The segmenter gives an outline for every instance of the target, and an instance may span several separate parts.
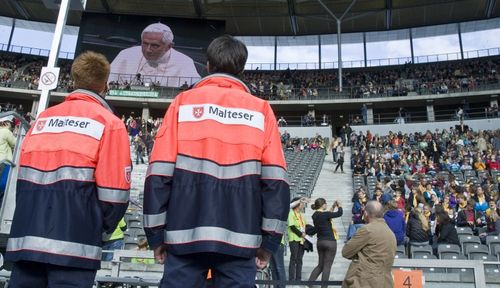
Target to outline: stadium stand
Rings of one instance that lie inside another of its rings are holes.
[[[404,261],[394,266],[408,268],[407,259],[421,265],[428,281],[435,287],[444,284],[474,286],[474,272],[472,268],[443,267],[437,262],[449,264],[446,260],[473,266],[473,260],[483,261],[485,278],[491,287],[500,287],[500,240],[491,227],[494,209],[475,206],[477,202],[490,204],[492,199],[498,200],[499,181],[500,141],[499,131],[462,131],[458,128],[433,132],[433,122],[426,123],[427,132],[415,133],[394,133],[368,136],[364,131],[351,135],[353,151],[346,151],[346,171],[346,175],[333,175],[332,162],[327,156],[328,138],[324,144],[313,147],[315,138],[299,139],[295,145],[283,145],[288,168],[292,196],[325,197],[329,202],[344,197],[345,216],[334,221],[343,240],[352,216],[350,212],[352,192],[361,188],[366,190],[368,198],[372,199],[377,188],[386,193],[393,193],[400,188],[404,202],[402,209],[406,214],[419,203],[430,209],[429,221],[434,232],[435,214],[442,207],[458,222],[459,212],[465,210],[458,195],[466,195],[465,200],[477,198],[470,213],[464,217],[473,217],[473,222],[456,228],[460,243],[413,247],[409,253],[407,247],[398,245],[396,258]],[[349,107],[349,119],[339,119],[343,123],[361,124],[361,118],[357,114],[361,104],[379,98],[381,102],[400,96],[424,96],[431,102],[438,96],[451,95],[439,104],[453,107],[442,117],[437,116],[435,120],[459,120],[455,110],[459,105],[463,105],[464,119],[499,117],[496,96],[490,94],[500,88],[500,57],[489,57],[422,64],[407,63],[403,65],[366,68],[348,68],[343,71],[344,91],[340,92],[338,86],[338,73],[336,69],[267,71],[260,69],[245,72],[243,78],[250,86],[254,95],[280,104],[276,100],[302,100],[307,104],[315,103],[317,111],[327,110],[331,112],[332,103],[318,104],[316,100],[348,99],[344,105]],[[141,164],[134,167],[131,199],[133,203],[125,217],[128,227],[125,233],[125,250],[116,252],[116,256],[111,263],[104,263],[99,277],[125,275],[132,281],[140,278],[149,279],[153,284],[163,268],[158,264],[133,263],[132,258],[151,258],[151,251],[139,251],[139,243],[145,238],[141,210],[143,195],[142,186],[146,165]],[[0,87],[27,89],[24,94],[37,87],[41,68],[47,61],[47,57],[5,52],[0,52]],[[138,117],[127,112],[123,119],[130,133],[132,156],[137,157],[137,147],[142,143],[149,148],[162,117]],[[57,91],[64,92],[73,90],[69,74],[70,61],[62,60],[60,64],[62,70]],[[335,280],[341,280],[349,263],[337,253],[332,276]],[[2,101],[1,110],[22,112],[28,122],[33,119],[19,105]],[[304,279],[318,260],[314,252],[305,256]],[[167,90],[153,85],[152,89],[160,90],[160,98],[173,98],[180,90],[176,88]],[[109,82],[111,89],[130,89],[131,82]],[[480,95],[476,93],[485,92],[485,97],[465,109],[466,100]],[[404,122],[424,122],[430,119],[413,117],[409,112]],[[401,115],[391,112],[386,122],[391,123]],[[483,188],[485,198],[477,199],[479,186]],[[475,152],[484,142],[487,148],[482,154]],[[262,279],[269,279],[266,269],[258,276]],[[289,112],[298,118],[298,113],[306,114],[305,107],[302,112]],[[343,241],[339,241],[338,252],[343,247]],[[403,99],[396,105],[410,103]],[[460,97],[455,99],[450,96],[458,93]],[[426,104],[422,102],[419,107],[425,109]],[[320,122],[312,120],[311,127]],[[161,113],[168,102],[163,102]],[[137,101],[131,105],[141,106]],[[310,210],[305,213],[310,218]],[[439,111],[436,104],[436,116]]]

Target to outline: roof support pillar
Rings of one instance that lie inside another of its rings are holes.
[[[338,56],[338,70],[339,92],[342,92],[342,55],[341,50],[342,46],[341,42],[341,25],[342,21],[346,15],[352,8],[356,2],[358,0],[353,0],[347,8],[342,15],[343,16],[338,17],[321,1],[323,0],[317,0],[322,7],[336,20],[337,24],[337,34]]]

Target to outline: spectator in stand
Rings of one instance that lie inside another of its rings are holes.
[[[283,127],[287,126],[287,121],[283,118],[285,117],[281,116],[278,121],[277,123],[279,127]]]
[[[490,235],[500,235],[500,209],[497,205],[494,200],[490,200],[489,203],[489,207],[486,211],[487,229],[487,234]]]
[[[309,278],[309,281],[315,281],[321,273],[321,281],[329,281],[331,267],[335,258],[337,249],[337,241],[339,238],[337,231],[334,227],[333,220],[335,218],[341,217],[343,213],[342,206],[339,201],[335,201],[329,210],[327,210],[327,204],[324,198],[317,198],[311,208],[315,211],[312,216],[314,226],[317,232],[317,237],[318,265],[313,270]],[[322,285],[321,288],[325,288],[329,285]]]
[[[437,244],[435,247],[440,244],[451,244],[460,245],[458,234],[454,224],[446,211],[442,211],[436,214],[437,227],[436,228]]]
[[[405,243],[406,227],[406,223],[404,217],[404,215],[402,211],[398,209],[397,204],[392,198],[391,194],[384,194],[382,198],[381,204],[383,205],[385,210],[384,219],[389,227],[392,231],[396,237],[397,245],[404,245]]]
[[[381,201],[383,194],[382,189],[380,187],[376,187],[378,188],[375,188],[374,194],[371,200],[375,200],[376,201],[381,202]]]
[[[428,245],[429,243],[431,233],[429,223],[427,219],[423,213],[422,208],[418,207],[413,209],[410,215],[407,225],[406,235],[408,236],[410,245],[421,246]]]
[[[360,228],[356,234],[344,245],[342,252],[343,257],[352,260],[343,282],[342,287],[394,287],[391,271],[396,253],[396,238],[383,219],[383,208],[381,204],[375,201],[371,201],[367,203],[365,214],[368,224]]]
[[[495,155],[491,155],[486,161],[486,165],[489,170],[500,170],[500,164],[497,160]]]
[[[3,160],[12,161],[13,159],[13,150],[16,144],[16,139],[12,133],[11,128],[13,118],[12,116],[8,116],[0,119],[0,161],[5,161]],[[10,170],[11,166],[8,162],[3,165],[2,173],[0,175],[0,204],[2,203],[3,197],[7,183],[8,177]]]
[[[475,202],[473,199],[465,200],[467,199],[466,198],[462,199],[462,201],[466,201],[466,207],[458,210],[456,222],[457,227],[469,227],[474,230],[476,230],[476,219],[477,221],[476,215],[474,210]],[[459,206],[460,208],[463,204],[462,204],[461,202]]]
[[[360,119],[359,115],[355,115],[357,116],[352,120],[352,124],[354,125],[358,125],[362,124],[362,120]]]
[[[347,241],[354,235],[357,230],[364,225],[364,216],[365,206],[368,200],[367,196],[363,188],[359,188],[353,198],[352,217],[352,221],[348,228],[347,237]]]
[[[402,196],[402,192],[401,188],[397,188],[395,191],[395,195],[394,200],[396,203],[397,209],[398,209],[403,212],[405,211],[406,203],[406,199]]]

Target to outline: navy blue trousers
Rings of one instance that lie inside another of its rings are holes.
[[[62,288],[90,288],[93,286],[97,270],[91,270],[69,267],[59,266],[50,264],[25,261],[20,261],[14,263],[9,284],[9,288]]]
[[[197,254],[179,255],[167,254],[165,261],[164,274],[159,287],[161,288],[194,287],[192,288],[206,287],[206,272],[211,268],[213,287],[220,288],[232,287],[247,288],[251,288],[255,287],[256,268],[255,258],[249,259],[214,253],[195,253]]]

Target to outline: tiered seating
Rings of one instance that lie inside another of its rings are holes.
[[[130,250],[138,248],[138,243],[141,239],[145,239],[146,237],[143,227],[142,218],[143,220],[142,214],[138,211],[131,212],[127,212],[124,217],[127,224],[127,229],[124,233],[125,249]]]
[[[301,152],[289,151],[285,151],[285,159],[287,163],[290,186],[291,197],[310,197],[314,188],[317,179],[321,170],[325,156],[325,150],[321,149],[307,151],[307,150]]]

